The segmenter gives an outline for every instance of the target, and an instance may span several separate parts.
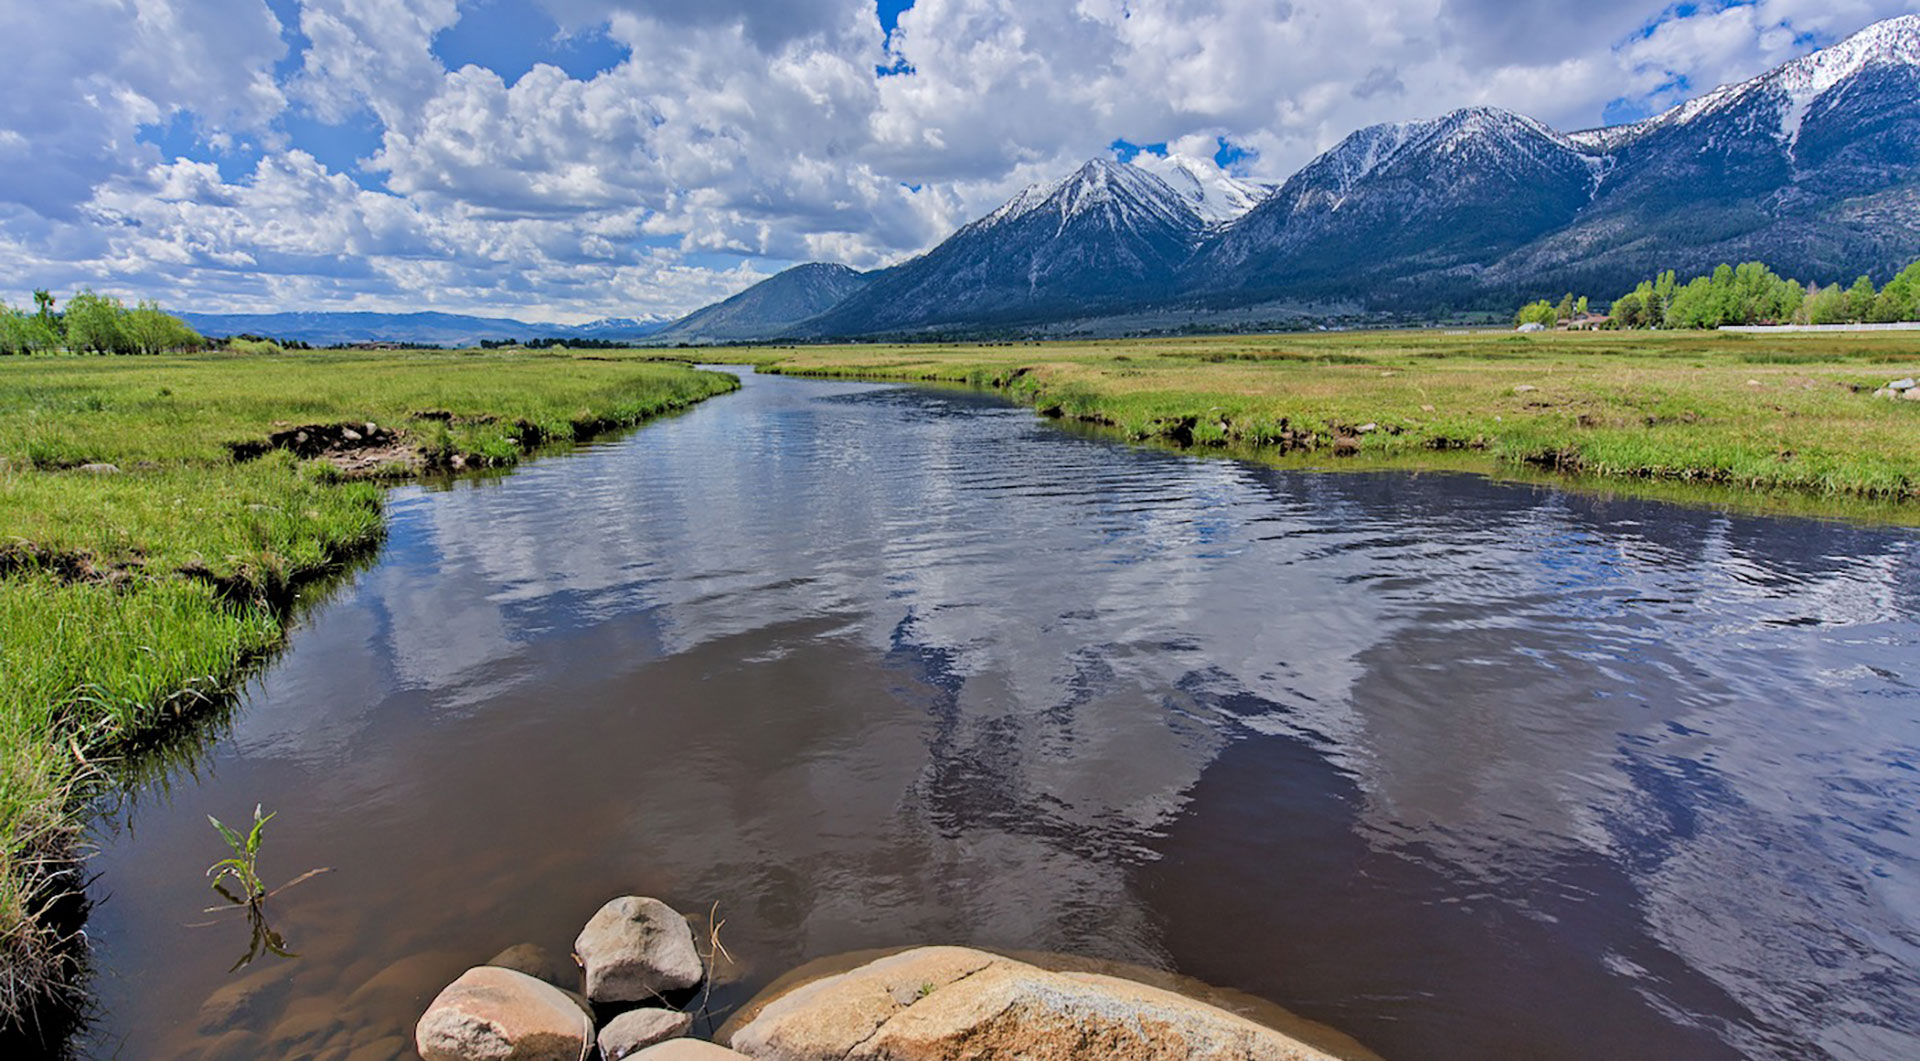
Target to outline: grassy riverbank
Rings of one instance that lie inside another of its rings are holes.
[[[110,780],[112,758],[137,747],[222,694],[250,663],[278,644],[299,586],[338,569],[381,537],[381,491],[366,479],[434,469],[508,464],[539,443],[571,441],[683,407],[736,386],[732,378],[676,366],[557,353],[314,353],[250,356],[0,358],[0,679],[0,1005],[10,1009],[62,981],[62,950],[42,914],[74,852],[89,796]]]
[[[1535,467],[1606,478],[1675,481],[1907,503],[1920,500],[1920,403],[1875,399],[1871,392],[1893,379],[1920,372],[1920,335],[1909,333],[1742,335],[1702,332],[1494,333],[1454,334],[1426,331],[979,345],[798,347],[729,351],[727,356],[787,374],[973,383],[993,386],[1051,415],[1111,425],[1130,436],[1196,446],[1255,446],[1317,460],[1423,466],[1444,453],[1450,468],[1466,453],[1496,465]]]

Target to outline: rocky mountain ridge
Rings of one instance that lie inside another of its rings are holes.
[[[1363,305],[1373,312],[1413,317],[1508,309],[1526,299],[1579,290],[1604,300],[1657,270],[1705,271],[1721,261],[1765,260],[1783,273],[1818,283],[1848,282],[1864,273],[1881,280],[1920,255],[1920,14],[1880,22],[1833,46],[1631,125],[1562,133],[1533,118],[1495,107],[1466,108],[1431,120],[1377,125],[1354,133],[1274,189],[1238,180],[1196,160],[1143,155],[1129,163],[1097,158],[1058,182],[1031,187],[921,256],[875,273],[864,290],[781,334],[803,338],[1030,333],[1069,322],[1097,332],[1101,319],[1136,320],[1146,311],[1201,327],[1210,313],[1227,321],[1245,307],[1275,303]]]

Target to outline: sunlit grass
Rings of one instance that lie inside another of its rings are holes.
[[[1465,334],[1403,332],[1109,341],[988,346],[859,346],[764,349],[729,354],[779,372],[992,385],[1040,409],[1110,424],[1135,439],[1189,437],[1194,445],[1291,445],[1335,460],[1335,440],[1349,439],[1343,450],[1418,464],[1422,455],[1466,447],[1508,466],[1539,465],[1600,477],[1673,480],[1861,498],[1920,501],[1920,403],[1874,399],[1872,390],[1920,368],[1920,336],[1909,333],[1734,335],[1711,333]]]

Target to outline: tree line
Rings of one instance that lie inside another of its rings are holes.
[[[131,354],[153,354],[204,349],[209,345],[206,339],[177,317],[165,313],[152,300],[143,300],[128,308],[120,299],[84,290],[69,299],[64,310],[56,311],[56,300],[48,290],[36,290],[34,294],[35,308],[31,311],[0,304],[0,354],[8,355],[63,351],[74,353]]]
[[[1823,287],[1780,277],[1762,262],[1718,266],[1713,273],[1681,283],[1670,269],[1614,300],[1603,328],[1711,329],[1729,325],[1811,325],[1920,322],[1920,261],[1914,262],[1879,289],[1864,275],[1850,285],[1833,284]],[[1584,315],[1588,302],[1569,295],[1558,306],[1542,300],[1523,307],[1515,318],[1516,324],[1539,323],[1549,328]]]

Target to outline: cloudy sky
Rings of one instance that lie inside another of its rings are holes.
[[[1159,144],[1276,181],[1357,128],[1482,103],[1514,108],[1568,129],[1639,118],[1720,83],[1742,79],[1892,15],[1920,10],[1920,0],[1771,0],[1689,3],[1528,0],[624,0],[0,0],[12,64],[0,120],[0,299],[18,305],[39,285],[63,294],[82,287],[198,310],[433,309],[559,321],[688,311],[800,260],[832,260],[869,268],[920,252],[1029,182],[1057,177],[1092,155]]]

